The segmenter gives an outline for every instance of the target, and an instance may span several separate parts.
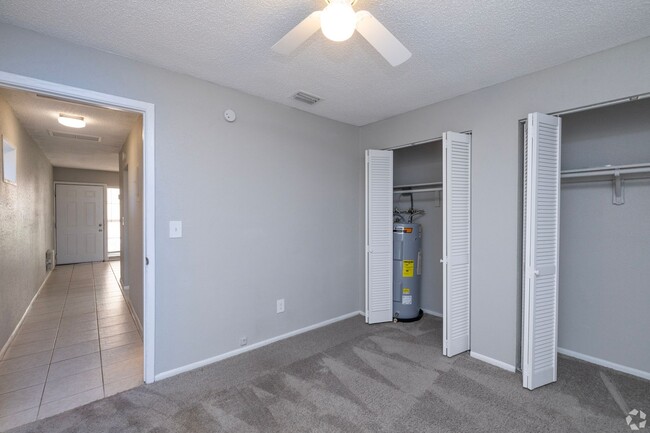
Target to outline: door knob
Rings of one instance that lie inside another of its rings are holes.
[[[102,232],[103,230],[101,228],[97,231]]]

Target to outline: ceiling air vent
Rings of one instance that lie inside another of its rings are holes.
[[[323,99],[319,97],[302,91],[300,91],[293,95],[293,99],[311,105],[313,105],[322,100]]]
[[[101,137],[97,136],[83,135],[49,130],[49,135],[53,137],[62,138],[68,139],[79,140],[94,142],[101,142]]]

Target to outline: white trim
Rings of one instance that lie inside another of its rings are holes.
[[[29,304],[20,320],[18,322],[12,333],[0,351],[0,359],[3,358],[10,345],[13,341],[18,333],[18,332],[33,304],[36,299],[45,285],[47,281],[51,275],[54,268],[47,273],[41,285],[32,299]]]
[[[574,358],[594,364],[645,379],[650,381],[650,371],[645,371],[629,367],[584,354],[570,350],[558,347],[557,352],[563,355]]]
[[[470,351],[470,356],[476,359],[505,370],[515,374],[516,369],[514,365],[511,365],[506,363],[475,352],[476,351]]]
[[[0,71],[0,85],[67,98],[100,106],[121,109],[138,112],[143,115],[143,140],[144,166],[143,175],[144,179],[143,192],[144,211],[143,216],[144,270],[143,274],[144,302],[144,379],[146,383],[152,383],[155,379],[154,361],[155,351],[155,206],[155,160],[154,156],[155,146],[155,106],[151,103],[136,100],[65,85]],[[148,256],[150,265],[145,264]]]
[[[429,315],[441,318],[443,317],[443,315],[442,313],[431,310],[426,309],[422,309],[423,312]]]
[[[265,340],[219,355],[199,361],[180,367],[160,373],[155,376],[156,381],[172,377],[182,373],[186,372],[235,356],[245,353],[288,338],[310,331],[363,314],[361,311],[353,311],[353,312],[331,319],[318,323]]]

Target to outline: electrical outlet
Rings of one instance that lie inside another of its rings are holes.
[[[244,337],[240,338],[240,346],[244,346],[247,345],[247,337]]]
[[[285,304],[284,299],[278,299],[277,302],[277,313],[283,313],[285,310]]]

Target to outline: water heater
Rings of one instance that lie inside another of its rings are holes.
[[[418,320],[422,315],[420,308],[421,302],[421,289],[422,255],[421,251],[422,239],[422,229],[420,224],[406,223],[395,223],[393,227],[393,315],[396,321]]]

